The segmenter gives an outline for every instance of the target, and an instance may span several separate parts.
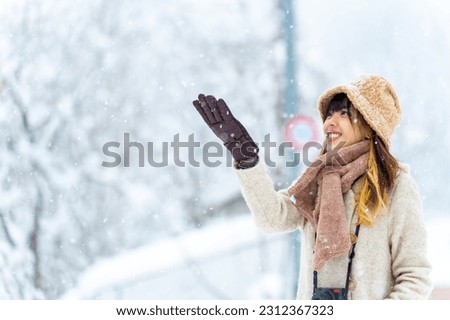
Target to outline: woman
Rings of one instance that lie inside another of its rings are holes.
[[[362,77],[354,82],[329,89],[319,97],[318,107],[323,123],[323,129],[326,139],[321,155],[288,189],[276,192],[262,162],[258,161],[258,148],[240,122],[235,119],[223,100],[217,100],[212,96],[199,95],[194,105],[205,121],[233,155],[236,171],[244,197],[259,227],[269,232],[291,231],[299,228],[302,233],[300,273],[297,299],[428,299],[432,288],[429,276],[431,269],[426,253],[426,235],[422,217],[421,203],[417,188],[406,167],[399,164],[389,151],[390,138],[400,119],[401,111],[398,98],[391,84],[382,77],[371,75]]]

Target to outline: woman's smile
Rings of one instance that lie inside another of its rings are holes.
[[[357,126],[353,126],[351,121],[350,114],[347,110],[337,110],[339,111],[330,112],[327,117],[325,121],[323,126],[327,144],[333,148],[341,142],[345,142],[345,147],[359,141],[363,139],[362,138]],[[357,112],[353,111],[353,115]]]

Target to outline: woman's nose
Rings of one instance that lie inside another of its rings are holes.
[[[330,126],[335,126],[337,122],[338,113],[336,112],[335,112],[329,117],[328,117],[327,121]]]

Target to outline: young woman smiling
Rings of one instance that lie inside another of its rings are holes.
[[[422,217],[421,201],[417,188],[405,165],[400,165],[390,151],[390,138],[401,117],[399,100],[391,84],[382,77],[369,74],[351,83],[337,86],[324,92],[318,99],[318,109],[323,122],[323,130],[326,138],[320,157],[287,189],[276,191],[263,163],[259,161],[258,148],[244,127],[232,114],[225,102],[212,96],[200,95],[193,103],[204,120],[232,153],[235,163],[235,170],[245,199],[259,227],[268,232],[283,232],[300,229],[302,234],[300,272],[297,299],[428,299],[432,288],[430,276],[431,267],[427,259],[426,235]],[[338,156],[327,157],[331,150]]]

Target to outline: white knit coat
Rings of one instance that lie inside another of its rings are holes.
[[[396,179],[396,183],[390,194],[387,209],[379,214],[373,227],[361,226],[355,252],[350,278],[348,299],[429,299],[432,287],[430,276],[431,267],[427,257],[426,234],[422,217],[422,208],[418,190],[407,168],[403,168]],[[256,224],[266,232],[281,232],[292,231],[299,228],[301,232],[301,257],[297,299],[306,300],[311,299],[313,288],[313,274],[312,259],[315,236],[314,226],[302,216],[289,197],[286,189],[276,192],[272,181],[266,172],[265,165],[261,162],[251,169],[235,169],[245,200],[254,217]],[[348,264],[348,255],[343,255],[327,262],[318,272],[318,287],[345,287]],[[354,192],[351,188],[344,196],[349,232],[354,234],[356,221]]]

